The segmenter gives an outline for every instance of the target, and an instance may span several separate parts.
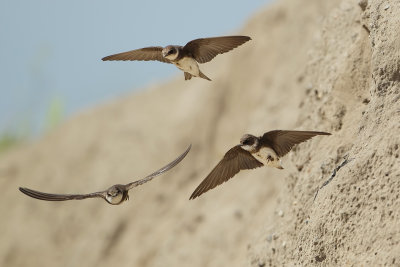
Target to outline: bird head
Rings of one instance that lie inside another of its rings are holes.
[[[163,48],[162,53],[163,57],[169,59],[169,60],[173,60],[177,58],[178,54],[178,51],[176,47],[171,45],[170,45]]]
[[[240,140],[240,144],[243,149],[250,152],[254,152],[258,149],[259,143],[259,142],[258,138],[254,136],[249,134],[244,134]]]
[[[109,188],[106,192],[105,200],[110,204],[115,205],[121,204],[123,202],[129,198],[127,190],[126,189],[125,190],[123,185],[113,185],[113,186]]]

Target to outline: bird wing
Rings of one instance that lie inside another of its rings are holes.
[[[224,157],[215,167],[209,174],[200,184],[195,190],[190,197],[190,199],[193,199],[228,180],[238,173],[241,170],[258,168],[264,165],[254,158],[251,153],[243,149],[239,145],[232,148],[226,153]]]
[[[160,61],[166,63],[171,63],[170,61],[162,56],[162,51],[163,47],[145,47],[147,48],[143,48],[129,51],[112,55],[102,58],[103,61],[135,61],[133,60],[142,61],[148,61],[153,60]]]
[[[38,200],[53,201],[57,201],[76,200],[80,200],[88,198],[95,198],[100,197],[104,199],[105,199],[105,195],[106,193],[105,191],[101,192],[97,192],[88,194],[54,194],[41,192],[34,190],[22,187],[18,189],[23,193],[33,198],[40,199]]]
[[[197,62],[201,63],[205,63],[210,61],[219,54],[225,53],[237,47],[252,39],[247,36],[225,36],[223,37],[217,37],[196,39],[189,42],[182,49],[193,55]]]
[[[274,150],[277,154],[279,158],[287,154],[292,148],[295,145],[305,141],[317,135],[332,135],[326,132],[310,131],[297,131],[279,130],[276,130],[265,133],[261,138],[261,143],[266,143],[270,145]]]
[[[149,175],[144,178],[133,182],[126,185],[127,189],[128,190],[129,190],[140,185],[145,183],[149,181],[174,167],[175,166],[181,161],[183,160],[190,150],[191,149],[191,145],[189,145],[189,146],[185,151],[185,152],[181,154],[181,155],[174,160],[158,170]]]

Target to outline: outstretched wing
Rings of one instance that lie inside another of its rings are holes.
[[[181,161],[183,160],[190,150],[191,149],[191,145],[189,145],[189,146],[185,151],[184,153],[183,153],[178,157],[174,160],[158,170],[149,175],[144,178],[133,182],[126,185],[127,189],[128,190],[129,190],[140,185],[145,183],[149,181],[174,167]]]
[[[171,63],[170,61],[162,56],[162,47],[145,47],[147,48],[143,48],[129,51],[112,55],[102,58],[103,61],[136,61],[134,60],[141,61],[148,61],[152,60],[159,61],[167,63]]]
[[[279,130],[275,130],[265,133],[261,138],[261,142],[264,144],[268,144],[272,147],[279,157],[286,155],[292,148],[295,145],[305,141],[317,135],[332,135],[326,132],[310,131],[297,131]]]
[[[232,148],[226,153],[224,157],[216,166],[210,173],[200,184],[195,190],[190,197],[190,199],[193,199],[228,180],[238,173],[241,170],[252,169],[263,166],[263,164],[257,160],[247,151],[243,149],[239,145]]]
[[[19,187],[19,190],[23,193],[33,198],[40,199],[38,200],[53,201],[57,201],[76,200],[80,200],[88,198],[95,198],[99,197],[105,199],[105,192],[98,192],[87,194],[54,194],[41,192],[34,190],[22,187]]]
[[[223,37],[217,37],[196,39],[191,41],[186,44],[183,48],[186,52],[192,54],[196,61],[200,63],[205,63],[210,61],[219,54],[225,53],[237,47],[252,39],[247,36],[225,36]]]

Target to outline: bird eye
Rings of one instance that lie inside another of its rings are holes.
[[[169,50],[168,54],[174,54],[174,50],[170,49],[172,50]]]

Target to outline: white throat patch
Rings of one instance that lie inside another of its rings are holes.
[[[254,148],[252,147],[254,146],[246,145],[241,145],[241,148],[247,151],[252,152]]]
[[[173,61],[178,57],[178,53],[173,53],[175,54],[171,54],[164,57],[167,59]]]

